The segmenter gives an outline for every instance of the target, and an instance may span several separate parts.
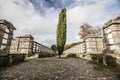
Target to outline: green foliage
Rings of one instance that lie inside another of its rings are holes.
[[[8,54],[6,51],[2,50],[0,50],[0,54]]]
[[[57,55],[55,54],[46,53],[42,53],[38,55],[38,58],[42,58],[49,57],[53,57]]]
[[[56,54],[57,48],[57,46],[55,45],[52,45],[51,48]]]
[[[113,67],[117,67],[117,65],[116,58],[111,57],[113,56],[108,55],[96,54],[92,55],[91,54],[91,59],[94,61],[101,63],[103,63],[103,60],[105,60],[105,63],[109,66]]]
[[[60,56],[64,50],[64,46],[66,42],[66,30],[67,26],[66,21],[66,8],[63,8],[60,13],[59,16],[59,18],[57,28],[57,39],[56,37],[57,41],[57,48],[59,56],[60,58]]]
[[[103,63],[103,55],[101,54],[94,54],[90,55],[92,60],[95,61],[102,63]]]
[[[116,60],[117,59],[112,57],[112,56],[106,56],[106,63],[108,66],[115,67],[117,66]]]
[[[78,56],[75,54],[70,54],[68,55],[67,56],[67,57],[72,58],[76,58]]]
[[[64,50],[66,50],[70,48],[79,44],[81,43],[79,42],[75,42],[77,43],[68,44],[70,45],[65,45]]]
[[[114,69],[112,67],[105,65],[104,65],[101,63],[94,61],[90,61],[88,62],[97,66],[94,66],[94,69],[98,71],[104,71],[106,69]]]
[[[101,63],[103,63],[103,56],[99,56],[98,61]]]
[[[91,55],[91,59],[94,61],[98,60],[97,59],[97,56],[95,55]]]
[[[117,80],[120,80],[120,73],[119,68],[112,67],[110,66],[104,65],[101,63],[99,63],[95,61],[89,61],[90,64],[94,64],[95,65],[94,68],[95,70],[100,71],[109,70],[113,72],[117,78]]]
[[[105,49],[104,49],[102,53],[105,54],[113,54],[114,52],[114,50],[109,50],[111,49],[107,48]]]

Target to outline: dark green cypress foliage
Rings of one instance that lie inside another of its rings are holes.
[[[66,27],[67,29],[66,20],[66,8],[63,8],[60,13],[59,16],[59,18],[57,28],[57,39],[56,37],[57,41],[57,46],[59,57],[59,59],[64,50],[64,46],[66,42]]]

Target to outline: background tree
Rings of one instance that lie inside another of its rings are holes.
[[[56,37],[57,41],[57,48],[59,56],[59,59],[64,50],[64,46],[66,42],[66,27],[67,29],[66,20],[66,8],[63,8],[60,13],[59,16],[59,18],[57,28],[57,39]]]
[[[99,37],[102,36],[103,32],[102,34],[102,28],[98,26],[96,27],[94,27],[86,23],[85,23],[81,26],[80,27],[80,33],[79,34],[82,40],[83,39],[88,35],[89,35],[93,34],[95,37]]]
[[[51,48],[56,54],[57,49],[56,45],[52,45]]]
[[[103,36],[103,32],[101,27],[99,26],[95,26],[97,27],[92,27],[92,30],[90,31],[92,31],[94,35],[98,37]]]
[[[89,34],[90,34],[90,33],[92,26],[88,25],[90,24],[85,23],[81,26],[80,27],[80,32],[79,34],[82,40],[84,38]]]

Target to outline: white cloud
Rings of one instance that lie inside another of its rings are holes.
[[[38,12],[35,8],[33,4],[28,1],[30,0],[0,0],[0,18],[3,18],[13,23],[17,29],[14,34],[17,36],[27,34],[32,34],[36,41],[37,41],[43,44],[48,45],[50,46],[53,42],[54,45],[56,43],[55,38],[56,40],[56,29],[58,18],[59,11],[52,7],[50,8],[44,8],[44,7],[41,2],[41,4],[39,6],[41,5],[41,9],[42,7],[44,11],[45,9],[45,15],[42,15],[44,14]],[[88,1],[80,0],[76,0],[69,8],[68,6],[67,15],[67,20],[68,24],[67,29],[67,43],[70,43],[75,42],[80,40],[78,35],[79,31],[79,27],[83,22],[87,22],[93,26],[104,25],[102,24],[111,18],[112,18],[113,14],[116,15],[117,12],[120,12],[120,10],[116,10],[109,12],[106,11],[106,7],[118,1],[116,0],[86,0]],[[64,3],[65,0],[63,0]]]
[[[91,4],[83,6],[79,5],[77,5],[74,7],[68,10],[68,22],[71,23],[75,24],[75,25],[79,26],[84,22],[92,23],[93,25],[97,25],[98,23],[98,25],[104,22],[106,20],[104,19],[108,17],[106,16],[110,16],[112,12],[106,12],[106,9],[105,8],[110,5],[114,3],[116,1],[112,0],[108,0],[110,1],[106,0],[100,1],[96,0],[99,1],[98,2]],[[92,1],[92,0],[88,0],[88,1]],[[95,0],[93,0],[93,1],[97,1]],[[79,1],[81,0],[77,0]]]
[[[70,24],[69,26],[70,29],[69,30],[67,34],[68,34],[68,39],[69,37],[68,43],[74,42],[75,40],[78,41],[80,40],[79,35],[78,37],[79,30],[78,26],[79,27],[85,22],[89,23],[91,25],[97,27],[95,26],[100,26],[102,27],[105,22],[112,18],[113,18],[118,15],[118,12],[120,12],[120,8],[119,10],[115,10],[110,12],[107,11],[107,7],[113,4],[117,3],[117,0],[88,0],[86,1],[82,0],[78,0],[72,5],[76,5],[68,10],[67,11],[68,24]],[[80,3],[82,2],[85,4]],[[71,25],[73,26],[70,27],[70,25]],[[93,1],[92,3],[90,2]]]
[[[50,35],[54,35],[56,31],[54,30],[56,30],[57,20],[56,20],[58,16],[56,11],[52,8],[46,11],[48,15],[44,16],[44,17],[35,10],[33,5],[29,2],[28,1],[26,5],[26,2],[27,0],[1,0],[0,3],[1,3],[0,6],[1,6],[0,9],[0,17],[9,21],[13,23],[17,29],[14,33],[15,36],[18,36],[26,34],[32,34],[34,38],[40,42],[44,42],[43,45],[44,43],[45,45],[45,41],[41,41],[41,38],[45,39],[43,40],[49,39],[45,36],[48,35],[48,34]],[[37,38],[35,37],[36,35],[37,37]],[[44,36],[42,36],[43,34]],[[6,4],[3,4],[4,3]]]

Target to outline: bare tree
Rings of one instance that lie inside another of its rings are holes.
[[[98,26],[93,28],[92,26],[91,32],[92,30],[92,34],[93,34],[97,37],[99,37],[103,35],[103,32],[101,27]]]
[[[79,34],[82,40],[84,38],[90,33],[92,26],[88,25],[90,24],[85,23],[81,26],[80,27],[80,33]]]
[[[80,33],[79,34],[82,40],[84,38],[89,34],[90,36],[92,34],[97,37],[98,36],[102,36],[102,28],[98,26],[97,27],[93,27],[90,25],[86,23],[85,23],[81,26],[80,27]]]

